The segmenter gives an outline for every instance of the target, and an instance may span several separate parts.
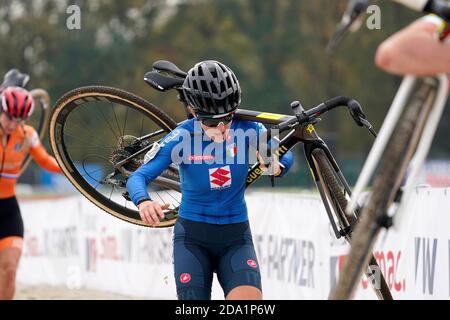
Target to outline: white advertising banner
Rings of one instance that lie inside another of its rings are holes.
[[[62,285],[74,290],[83,287],[115,292],[127,295],[151,299],[176,299],[176,293],[172,262],[172,228],[150,229],[133,225],[113,217],[102,211],[80,195],[64,199],[21,202],[21,208],[26,229],[24,252],[18,275],[18,282],[32,285],[39,284]],[[262,274],[263,295],[265,299],[327,299],[330,290],[334,285],[345,260],[348,246],[344,241],[335,237],[319,196],[291,193],[275,193],[251,191],[246,196],[254,242]],[[450,189],[418,188],[412,200],[408,205],[408,214],[398,229],[381,233],[374,251],[375,256],[396,299],[450,299],[450,193]],[[363,276],[356,297],[359,299],[377,299],[368,282]],[[212,299],[223,299],[223,293],[215,277],[212,295]]]

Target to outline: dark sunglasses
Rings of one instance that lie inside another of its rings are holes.
[[[216,127],[222,123],[223,125],[227,125],[228,124],[232,121],[233,117],[233,114],[231,114],[224,117],[218,118],[204,118],[200,117],[198,118],[201,123],[206,126],[209,127]]]

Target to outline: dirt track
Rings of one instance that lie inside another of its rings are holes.
[[[14,299],[19,300],[123,300],[138,299],[140,298],[126,296],[114,293],[87,289],[81,289],[73,290],[63,287],[56,287],[44,285],[34,286],[26,286],[18,284]]]

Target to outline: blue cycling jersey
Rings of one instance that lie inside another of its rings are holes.
[[[250,166],[249,157],[250,146],[257,148],[260,135],[267,129],[260,123],[234,119],[231,124],[228,137],[224,142],[218,143],[214,142],[205,134],[198,121],[191,119],[183,122],[154,146],[147,155],[143,165],[130,176],[127,183],[127,188],[132,200],[136,205],[141,199],[150,198],[146,187],[172,163],[179,164],[182,197],[178,215],[188,220],[217,224],[226,224],[242,222],[248,220],[247,209],[244,196],[247,174]],[[293,154],[289,151],[280,158],[280,163],[283,168],[282,176],[288,171],[293,162]]]

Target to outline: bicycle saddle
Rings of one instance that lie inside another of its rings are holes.
[[[172,89],[180,88],[182,85],[184,81],[184,79],[180,78],[176,78],[169,76],[163,74],[159,72],[154,70],[154,71],[147,72],[144,76],[144,78],[145,82],[155,89],[160,91],[164,91]]]
[[[180,77],[184,79],[187,75],[187,73],[178,68],[175,64],[169,61],[165,60],[159,60],[153,63],[153,69],[159,71],[164,71],[178,77]]]
[[[144,79],[149,85],[155,89],[160,91],[164,91],[172,89],[177,89],[181,87],[187,74],[187,73],[178,68],[176,65],[171,62],[164,60],[160,60],[153,63],[153,71],[148,72],[144,75]]]
[[[28,74],[21,73],[19,70],[15,69],[11,69],[5,74],[3,84],[2,82],[1,87],[8,87],[12,86],[25,87],[29,81],[30,77]]]

